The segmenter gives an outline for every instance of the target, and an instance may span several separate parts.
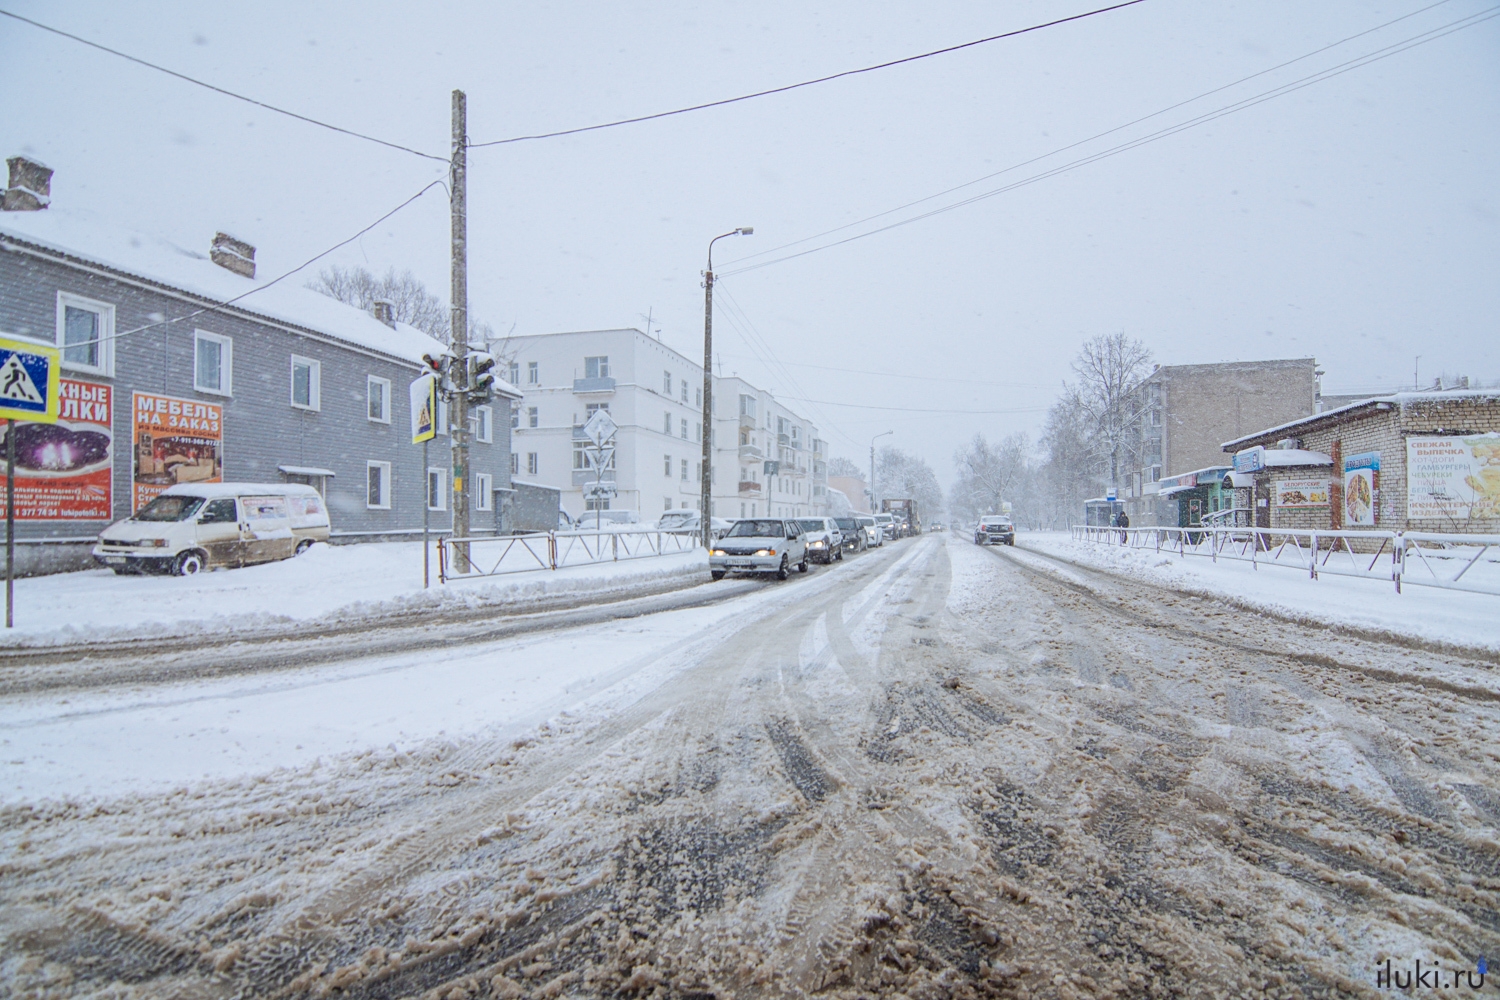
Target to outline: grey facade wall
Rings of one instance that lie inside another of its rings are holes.
[[[1162,477],[1172,476],[1225,463],[1221,442],[1314,414],[1317,390],[1316,361],[1312,358],[1203,365],[1163,366],[1147,380],[1162,385],[1161,452]]]
[[[287,482],[278,465],[326,468],[336,473],[325,485],[335,533],[395,533],[421,530],[426,478],[421,446],[411,444],[408,386],[420,369],[413,363],[329,337],[296,330],[227,310],[116,338],[113,377],[64,371],[64,376],[113,386],[113,462],[112,505],[114,520],[129,516],[132,492],[132,392],[143,391],[224,406],[224,480]],[[37,256],[0,240],[0,334],[55,342],[59,290],[113,305],[117,334],[187,313],[208,303],[107,272]],[[194,330],[230,337],[233,344],[231,396],[195,391],[193,387]],[[493,443],[472,445],[472,472],[491,474],[495,487],[510,485],[510,402],[499,396],[494,400]],[[321,362],[321,409],[310,412],[291,406],[291,357],[295,354]],[[16,524],[23,554],[32,539],[92,537],[110,522],[26,521]],[[366,504],[367,460],[391,462],[391,509],[371,509]],[[390,423],[368,419],[367,376],[385,378],[391,383]],[[430,466],[450,468],[449,439],[442,435],[430,444]],[[447,511],[431,513],[434,529],[448,529],[451,515]],[[489,526],[495,515],[476,511],[474,527]]]

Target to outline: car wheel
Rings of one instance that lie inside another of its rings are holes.
[[[843,561],[843,547],[841,544],[836,551],[834,558],[838,561]]]
[[[139,570],[132,567],[121,566],[119,567],[111,567],[115,575],[141,575]]]
[[[790,572],[788,557],[784,555],[782,559],[779,567],[776,573],[777,579],[781,580],[785,580],[789,578]]]
[[[809,568],[809,560],[805,554],[798,566],[799,572],[804,574],[808,572]]]
[[[172,568],[173,574],[179,576],[195,576],[205,568],[201,553],[189,551],[181,554],[175,561]]]
[[[301,555],[310,549],[315,542],[311,539],[301,539],[297,544],[293,555]]]
[[[714,581],[721,580],[725,575],[725,571],[719,570],[711,571],[711,576]]]

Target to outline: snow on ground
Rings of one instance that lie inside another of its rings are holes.
[[[1310,623],[1319,623],[1500,652],[1500,597],[1408,585],[1398,595],[1391,582],[1323,574],[1315,581],[1303,570],[1279,566],[1253,566],[1246,562],[1208,558],[1076,540],[1065,533],[1038,532],[1017,534],[1017,558],[1030,559],[1061,575],[1055,562],[1026,555],[1026,550],[1182,591],[1234,600],[1243,606]]]
[[[16,580],[16,627],[0,639],[3,645],[37,645],[260,629],[331,619],[343,620],[425,610],[439,611],[494,604],[510,609],[571,594],[637,594],[653,587],[708,581],[707,556],[702,550],[645,558],[518,572],[486,579],[438,583],[435,553],[430,564],[431,586],[424,590],[421,542],[318,546],[290,560],[188,576],[116,576],[111,570],[101,569]],[[508,561],[515,564],[525,553],[517,553]]]

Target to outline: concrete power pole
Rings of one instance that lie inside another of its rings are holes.
[[[450,437],[452,453],[453,515],[452,535],[457,540],[470,537],[470,514],[468,360],[466,219],[466,95],[460,89],[452,92],[451,228],[451,348],[453,356],[449,362],[449,373],[454,389],[450,398]],[[468,545],[460,544],[455,547],[457,569],[461,572],[468,570]]]
[[[705,548],[712,549],[713,537],[711,524],[712,504],[712,415],[713,411],[712,394],[712,312],[714,275],[711,268],[711,247],[710,243],[709,267],[705,272],[705,316],[703,385],[702,448],[700,518],[701,539]]]

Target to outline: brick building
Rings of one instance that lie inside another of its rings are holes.
[[[1221,448],[1235,456],[1234,486],[1252,492],[1257,524],[1268,527],[1373,529],[1481,533],[1500,532],[1500,389],[1400,393],[1368,399],[1227,441]]]

